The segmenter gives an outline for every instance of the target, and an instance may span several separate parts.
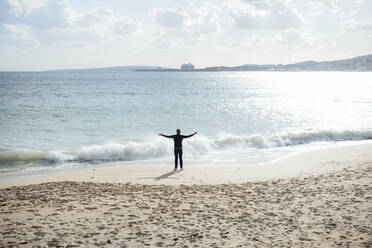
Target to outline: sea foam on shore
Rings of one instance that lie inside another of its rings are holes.
[[[202,135],[196,136],[184,142],[184,147],[186,152],[186,156],[189,156],[192,164],[197,160],[204,160],[210,163],[227,160],[226,158],[233,158],[239,163],[246,163],[252,164],[264,162],[298,151],[306,150],[310,147],[314,148],[324,146],[334,145],[337,142],[367,141],[372,139],[372,131],[366,129],[364,130],[324,130],[300,132],[294,132],[280,133],[269,135],[262,135],[258,134],[250,135],[236,135],[225,133],[220,133],[217,138],[212,138]],[[92,145],[70,150],[34,150],[26,149],[14,151],[0,151],[0,177],[3,172],[27,172],[49,168],[61,169],[75,167],[87,167],[109,162],[128,161],[137,161],[142,164],[142,160],[156,160],[168,161],[165,159],[172,155],[172,142],[162,139],[150,138],[144,142],[139,142],[129,141],[123,144],[112,142],[100,145]]]
[[[350,145],[342,145],[331,147],[311,150],[284,157],[268,163],[254,164],[243,164],[233,165],[228,163],[190,166],[186,163],[183,171],[173,171],[173,162],[153,164],[149,161],[143,161],[143,164],[120,163],[107,164],[103,167],[95,168],[90,168],[76,171],[63,173],[56,175],[42,174],[36,177],[24,178],[12,178],[14,180],[0,181],[0,188],[18,185],[23,185],[47,182],[66,181],[89,182],[131,183],[152,184],[187,184],[185,185],[200,184],[240,183],[311,175],[316,175],[339,170],[368,161],[372,161],[372,142],[368,141],[362,143]]]

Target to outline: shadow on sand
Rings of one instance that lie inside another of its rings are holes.
[[[168,172],[157,177],[142,177],[137,179],[155,179],[153,180],[158,181],[164,179],[180,179],[176,177],[169,177],[171,176],[182,171],[183,170],[173,170],[169,172]]]

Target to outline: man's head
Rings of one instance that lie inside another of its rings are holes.
[[[179,129],[176,130],[177,135],[179,135],[181,132],[181,130]]]

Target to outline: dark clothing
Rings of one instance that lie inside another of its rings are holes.
[[[181,170],[183,168],[182,151],[182,141],[184,138],[188,138],[194,135],[194,134],[183,136],[185,135],[180,135],[176,134],[178,135],[173,135],[167,136],[169,135],[162,135],[165,137],[169,138],[173,138],[174,142],[174,146],[175,164],[175,168],[177,168],[178,164],[178,157],[180,161],[180,166]]]
[[[182,149],[174,149],[175,161],[175,169],[177,169],[178,160],[177,157],[179,157],[180,163],[180,167],[182,170],[183,166],[182,153]]]
[[[184,136],[186,135],[180,135],[176,134],[178,135],[173,135],[167,136],[169,135],[163,135],[163,137],[172,138],[173,138],[174,142],[174,147],[177,148],[182,148],[182,141],[184,138],[188,138],[194,135],[195,134],[188,135]]]

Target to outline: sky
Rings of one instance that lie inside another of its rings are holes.
[[[74,68],[86,68],[134,65],[158,66],[179,68],[181,64],[191,62],[198,68],[210,66],[234,66],[246,64],[285,64],[308,60],[322,61],[355,57],[372,53],[372,0],[178,0],[17,0],[0,0],[0,71],[29,71]]]

